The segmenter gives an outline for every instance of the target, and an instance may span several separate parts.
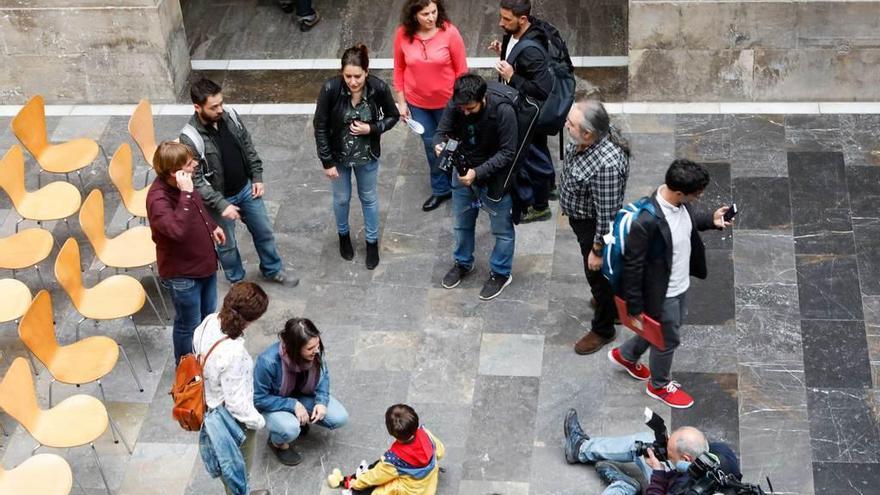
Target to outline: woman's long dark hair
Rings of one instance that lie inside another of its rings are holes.
[[[251,282],[236,282],[230,289],[224,298],[222,306],[218,316],[221,324],[221,331],[233,340],[241,336],[247,324],[260,318],[266,311],[268,304],[268,297],[260,286]]]
[[[314,364],[321,368],[324,351],[324,345],[320,336],[320,332],[311,320],[307,318],[291,318],[286,323],[284,329],[278,334],[284,345],[288,356],[300,365],[304,365],[308,364],[302,359],[302,350],[312,338],[318,337],[319,341],[319,351],[315,358]]]
[[[400,24],[404,27],[404,33],[409,40],[412,41],[416,32],[419,30],[419,24],[416,15],[423,9],[434,3],[437,8],[437,16],[436,25],[440,30],[445,30],[445,25],[449,20],[446,13],[443,0],[408,0],[402,7]]]

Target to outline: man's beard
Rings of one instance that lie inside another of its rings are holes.
[[[480,121],[482,117],[485,110],[484,109],[476,113],[472,113],[464,116],[464,119],[467,124],[475,124]]]
[[[199,112],[199,116],[200,118],[203,122],[211,124],[219,122],[222,118],[222,114],[218,114],[217,116],[212,118],[208,116],[205,112]]]
[[[506,34],[511,35],[511,36],[516,34],[519,30],[518,28],[515,30],[510,30],[507,28],[502,26],[502,29]]]
[[[573,136],[571,133],[566,131],[565,133],[566,141],[569,145],[570,144],[577,146],[583,146],[587,143],[584,141],[580,139],[582,138]]]

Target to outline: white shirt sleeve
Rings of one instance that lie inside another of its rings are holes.
[[[256,430],[261,429],[265,426],[265,419],[255,408],[253,398],[253,361],[241,343],[235,342],[235,350],[224,356],[224,363],[220,363],[223,367],[220,373],[220,383],[226,408],[234,418],[243,423],[250,429]]]

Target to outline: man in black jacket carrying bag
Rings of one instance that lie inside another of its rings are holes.
[[[512,200],[509,190],[515,169],[514,164],[518,141],[518,124],[514,107],[509,102],[488,89],[487,84],[479,75],[466,74],[459,77],[454,86],[453,96],[443,113],[434,138],[435,149],[439,155],[452,139],[459,143],[453,158],[456,168],[453,178],[452,208],[455,237],[454,265],[443,278],[442,287],[450,289],[458,286],[463,278],[473,270],[476,220],[480,209],[488,210],[495,245],[490,257],[491,274],[480,292],[480,300],[494,299],[512,280],[511,272],[515,245],[515,233],[512,216]]]
[[[691,203],[699,199],[710,180],[708,172],[702,165],[681,158],[672,163],[666,173],[664,184],[660,186],[651,198],[654,213],[644,209],[633,222],[626,240],[626,248],[623,254],[622,295],[626,302],[629,315],[641,319],[644,314],[661,323],[666,348],[661,350],[636,334],[622,345],[609,351],[609,359],[623,368],[635,379],[647,381],[646,390],[648,395],[674,408],[687,408],[693,406],[693,399],[670,377],[674,350],[680,343],[679,330],[686,312],[686,296],[690,275],[703,279],[707,276],[705,248],[698,231],[727,228],[732,224],[723,219],[728,207],[722,207],[711,213],[694,211]],[[650,370],[637,362],[650,347]]]

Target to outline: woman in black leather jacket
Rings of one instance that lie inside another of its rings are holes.
[[[331,180],[334,210],[339,238],[340,255],[350,261],[354,255],[348,222],[351,193],[351,174],[356,176],[358,194],[363,210],[366,246],[366,267],[373,270],[379,263],[378,245],[379,213],[377,184],[380,149],[380,135],[394,126],[400,117],[390,87],[382,80],[368,74],[369,59],[366,46],[360,44],[345,50],[341,62],[341,74],[325,82],[319,95],[313,123],[318,155],[327,178]]]

